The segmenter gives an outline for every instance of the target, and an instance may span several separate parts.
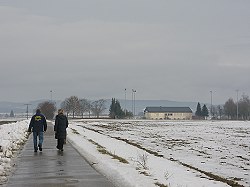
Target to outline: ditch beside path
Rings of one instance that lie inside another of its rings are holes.
[[[73,148],[71,144],[67,142],[64,146],[64,152],[61,152],[56,149],[56,145],[57,143],[54,137],[53,127],[52,123],[48,123],[48,129],[46,133],[45,131],[44,138],[43,151],[41,152],[34,153],[33,146],[32,133],[28,140],[23,149],[19,155],[17,159],[16,164],[13,175],[9,177],[9,182],[5,185],[8,187],[36,187],[34,186],[43,187],[97,187],[114,187],[114,185],[103,176],[90,166],[82,156]]]

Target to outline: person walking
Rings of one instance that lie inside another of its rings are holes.
[[[40,109],[37,109],[36,112],[36,114],[32,116],[31,120],[29,125],[28,132],[33,132],[33,138],[34,148],[34,152],[37,152],[38,149],[38,147],[41,152],[42,150],[42,146],[44,139],[44,132],[46,132],[47,128],[47,124],[45,116],[42,114]],[[39,142],[37,146],[37,143],[37,137],[39,137]]]
[[[66,129],[68,126],[68,121],[67,117],[62,113],[64,112],[63,109],[59,109],[58,111],[58,115],[56,115],[55,123],[54,128],[55,133],[55,137],[57,140],[57,146],[55,147],[61,151],[63,151],[63,148],[64,142],[66,138]]]

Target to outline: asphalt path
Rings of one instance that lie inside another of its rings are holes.
[[[54,137],[53,127],[52,123],[48,123],[48,129],[44,137],[44,143],[42,152],[38,151],[36,154],[33,149],[32,134],[30,136],[28,140],[23,149],[17,158],[16,165],[14,169],[13,175],[9,177],[8,183],[5,185],[8,187],[114,187],[114,185],[103,176],[90,166],[86,160],[73,148],[71,144],[67,142],[64,146],[64,150],[63,152],[56,150],[56,140]]]

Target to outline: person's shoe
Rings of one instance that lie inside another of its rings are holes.
[[[60,149],[61,152],[63,152],[63,149]]]
[[[42,151],[42,145],[39,144],[38,147],[39,147],[39,151]]]
[[[55,147],[60,150],[58,146]]]
[[[34,152],[37,152],[38,149],[36,148],[34,148]]]

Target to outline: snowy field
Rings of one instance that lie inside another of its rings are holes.
[[[171,121],[121,120],[84,120],[80,121],[71,121],[70,128],[68,131],[68,139],[86,158],[99,171],[104,174],[118,186],[157,186],[180,187],[200,187],[223,186],[250,186],[250,122],[228,121]]]
[[[222,121],[157,121],[135,120],[76,120],[70,122],[68,133],[68,139],[72,144],[89,162],[95,168],[110,179],[117,186],[122,187],[139,186],[148,187],[154,186],[169,187],[208,187],[241,186],[250,187],[250,122]],[[29,120],[24,120],[0,125],[0,184],[7,180],[7,176],[11,170],[12,160],[16,153],[27,139],[27,129]]]

